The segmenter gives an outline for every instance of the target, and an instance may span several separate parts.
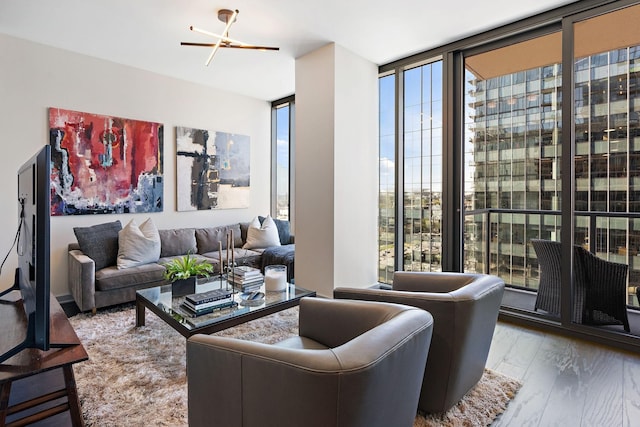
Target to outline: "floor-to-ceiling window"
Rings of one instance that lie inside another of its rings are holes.
[[[404,124],[403,141],[404,152],[403,197],[403,271],[441,271],[442,215],[442,169],[443,161],[442,138],[442,60],[404,70],[403,111]]]
[[[293,180],[291,179],[293,171],[293,127],[294,101],[292,96],[272,103],[272,192],[271,215],[275,218],[286,220],[292,220],[292,193]]]
[[[379,208],[378,223],[379,229],[378,233],[379,249],[379,281],[385,283],[391,283],[395,267],[395,238],[396,216],[395,210],[396,178],[396,168],[395,93],[395,75],[392,74],[379,78]]]
[[[575,244],[584,246],[602,259],[628,265],[626,304],[638,307],[636,289],[640,284],[640,193],[640,32],[636,24],[640,18],[640,6],[632,6],[579,21],[574,24],[574,73],[573,84],[575,96],[574,110],[575,124]]]
[[[465,201],[464,230],[464,270],[497,275],[513,286],[538,289],[538,267],[536,255],[530,243],[531,238],[559,240],[561,189],[561,72],[561,32],[553,32],[504,47],[469,56],[465,60],[465,74],[464,197]]]
[[[394,154],[395,198],[389,194],[391,186],[380,184],[381,230],[384,216],[399,226],[385,228],[380,241],[380,272],[393,268],[419,271],[440,270],[449,265],[466,272],[484,272],[500,276],[517,297],[502,305],[511,314],[533,316],[539,321],[603,339],[608,334],[625,334],[619,326],[600,328],[575,324],[571,312],[576,283],[571,256],[574,246],[582,246],[600,258],[629,266],[623,302],[632,315],[638,306],[636,290],[640,283],[640,91],[640,38],[638,2],[623,0],[615,2],[594,0],[576,3],[381,67],[381,121],[384,78],[395,91],[395,116],[387,110],[385,116],[397,118],[384,145],[385,152]],[[562,243],[562,314],[533,311],[540,278],[540,267],[531,239],[553,240]],[[639,346],[640,319],[629,335],[614,340]],[[389,274],[380,274],[380,280],[390,282]],[[381,123],[381,154],[383,149],[383,127]],[[386,98],[384,107],[394,103]],[[446,236],[455,236],[454,244]],[[390,145],[395,138],[395,152]]]
[[[380,118],[379,137],[380,160],[379,169],[380,180],[379,197],[379,281],[390,283],[395,269],[410,271],[441,271],[442,219],[443,146],[442,135],[443,111],[442,60],[435,61],[402,70],[401,76],[393,74],[381,77],[379,81],[379,114]],[[397,102],[402,106],[400,132],[397,128],[395,107]],[[398,191],[402,193],[400,211],[396,204]],[[401,79],[401,93],[397,91],[397,78]],[[401,156],[400,162],[396,161],[396,154]]]

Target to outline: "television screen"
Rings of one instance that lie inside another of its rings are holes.
[[[17,194],[18,202],[19,228],[16,246],[18,261],[13,289],[20,290],[27,319],[27,333],[24,342],[0,356],[0,361],[3,361],[25,348],[36,348],[47,351],[50,346],[49,338],[50,304],[50,160],[50,146],[46,145],[18,169],[18,189]]]

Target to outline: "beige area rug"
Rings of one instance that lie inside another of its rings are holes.
[[[100,311],[97,315],[79,314],[71,318],[71,322],[89,355],[89,361],[74,365],[75,376],[84,419],[87,426],[187,426],[187,388],[185,368],[185,338],[147,310],[146,327],[135,328],[135,310],[131,305],[118,308]],[[441,426],[487,426],[504,410],[519,388],[521,383],[487,369],[480,382],[460,403],[445,414],[416,417],[414,427]],[[297,333],[298,312],[297,307],[217,333],[220,335],[267,343],[274,343]]]

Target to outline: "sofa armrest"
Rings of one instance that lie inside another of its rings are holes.
[[[95,262],[81,251],[77,249],[68,251],[68,278],[70,291],[80,311],[95,310]]]

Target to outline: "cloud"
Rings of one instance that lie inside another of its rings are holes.
[[[379,161],[379,174],[380,190],[385,191],[393,191],[395,186],[395,162],[388,158],[382,157]]]

